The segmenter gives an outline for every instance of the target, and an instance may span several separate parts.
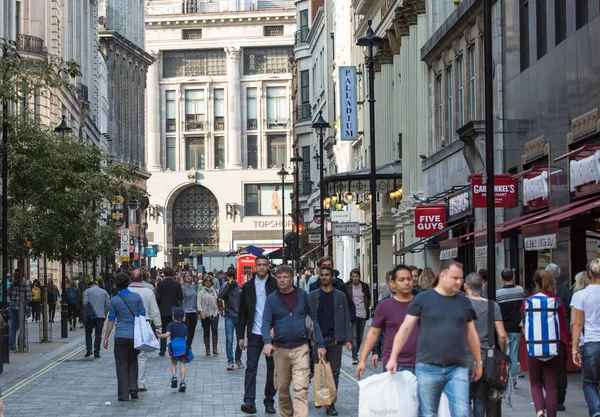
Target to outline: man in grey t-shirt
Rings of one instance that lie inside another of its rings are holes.
[[[493,338],[493,333],[488,330],[488,322],[489,300],[481,296],[483,288],[483,278],[477,273],[470,273],[465,280],[465,289],[468,297],[476,313],[475,326],[480,341],[481,351],[481,356],[485,358],[485,352],[488,346],[490,334]],[[470,396],[470,400],[472,404],[474,417],[484,417],[486,414],[486,401],[489,391],[489,386],[483,378],[478,381],[471,382]],[[494,325],[498,338],[499,347],[505,353],[508,348],[508,340],[504,325],[500,307],[495,301],[493,301],[494,317]],[[474,363],[470,354],[469,364]]]

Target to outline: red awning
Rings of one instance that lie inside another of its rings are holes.
[[[538,212],[534,213],[529,213],[523,216],[508,220],[504,222],[497,224],[495,228],[505,227],[509,226],[509,225],[529,218],[541,214]],[[469,239],[472,235],[479,235],[485,233],[487,230],[487,228],[478,230],[462,235],[457,238],[462,243],[465,239]]]
[[[600,208],[600,199],[595,198],[594,201],[587,200],[586,199],[587,203],[563,212],[559,214],[552,216],[537,223],[537,224],[548,223],[554,223],[554,229],[556,233],[561,226],[561,222],[570,219],[575,216],[579,215],[586,212]]]
[[[318,250],[320,250],[321,246],[319,245],[315,246],[315,247],[301,255],[301,257],[305,257]],[[331,240],[333,238],[329,237],[328,239],[324,241],[323,247],[327,246]]]

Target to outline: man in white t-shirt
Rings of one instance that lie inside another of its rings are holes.
[[[595,417],[600,416],[600,393],[598,387],[600,383],[600,259],[594,259],[589,263],[587,272],[591,282],[584,290],[576,292],[572,299],[571,305],[574,309],[572,354],[574,363],[582,368],[583,389],[590,416]],[[585,327],[585,343],[579,347],[579,342]]]

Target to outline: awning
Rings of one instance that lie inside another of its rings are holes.
[[[318,245],[301,255],[301,257],[305,257],[313,253],[318,250],[320,250],[321,246],[319,245]],[[330,236],[328,239],[324,241],[323,247],[325,247],[328,245],[332,238]]]
[[[529,213],[523,216],[508,220],[504,222],[500,223],[496,225],[496,229],[504,227],[507,227],[512,224],[540,215],[539,211],[534,213]],[[475,238],[482,234],[483,234],[487,231],[487,227],[483,229],[480,229],[460,236],[456,238],[459,242],[463,242],[466,240],[470,240],[472,236],[477,235]]]
[[[325,177],[324,178],[325,185],[331,182],[348,181],[368,181],[370,178],[370,168],[364,168],[362,169],[356,170],[333,174]],[[386,164],[376,167],[376,180],[393,179],[402,179],[402,161],[397,161],[395,162]]]
[[[443,235],[449,231],[466,225],[469,223],[467,222],[462,222],[449,226],[438,231],[432,235],[415,242],[410,245],[399,250],[394,253],[394,255],[402,255],[406,253],[413,253],[422,251],[427,243],[438,237]],[[423,246],[423,248],[419,247]]]
[[[539,222],[529,225],[532,226],[539,224],[553,224],[553,228],[554,232],[557,232],[559,228],[569,226],[575,216],[600,208],[600,199],[594,198],[595,201],[591,201],[587,200],[588,202],[580,206],[550,217]]]

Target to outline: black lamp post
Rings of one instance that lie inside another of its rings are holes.
[[[125,226],[128,230],[129,229],[130,223],[129,218],[130,214],[130,210],[136,212],[140,204],[137,200],[133,200],[131,201],[130,201],[125,204],[126,210],[126,222]],[[127,270],[129,269],[129,265],[130,261],[125,261],[127,262],[123,262],[124,269]],[[130,245],[128,243],[128,251],[129,257],[131,256],[131,252],[129,251],[129,247]],[[131,240],[131,233],[129,233]]]
[[[374,86],[374,57],[377,53],[379,48],[383,43],[383,39],[375,35],[371,26],[372,22],[369,19],[367,33],[357,41],[357,45],[363,47],[363,52],[368,59],[368,67],[369,71],[368,76],[369,111],[370,143],[370,181],[371,205],[371,233],[372,231],[371,245],[372,257],[371,255],[372,271],[372,287],[374,304],[378,303],[378,293],[377,289],[378,279],[378,247],[380,234],[377,228],[377,206],[376,183],[376,166],[375,143],[375,120],[374,115],[375,109]]]
[[[322,116],[322,111],[320,111],[317,120],[313,123],[312,128],[316,130],[319,140],[319,178],[320,200],[320,233],[321,237],[320,248],[320,255],[322,258],[325,254],[324,241],[325,243],[325,229],[324,206],[325,193],[324,180],[324,138],[326,129],[330,128],[329,123],[324,120]]]
[[[282,193],[281,204],[282,226],[282,260],[283,264],[287,264],[285,253],[285,192],[284,194],[285,179],[289,173],[285,169],[283,163],[280,170],[277,174],[281,179],[282,189],[281,187]]]
[[[66,245],[63,245],[61,257],[61,271],[62,269],[61,278],[62,295],[61,308],[61,338],[68,338],[68,312],[66,300]],[[55,128],[55,132],[60,133],[64,136],[66,134],[72,132],[72,128],[68,125],[66,120],[66,116],[63,115],[61,123]]]
[[[299,175],[300,173],[299,168],[299,164],[303,162],[303,158],[299,154],[297,148],[294,156],[290,160],[295,166],[295,193],[296,210],[294,219],[295,219],[296,234],[295,245],[295,258],[294,256],[296,272],[298,272],[300,264],[300,217],[299,194],[299,190],[300,186]]]

